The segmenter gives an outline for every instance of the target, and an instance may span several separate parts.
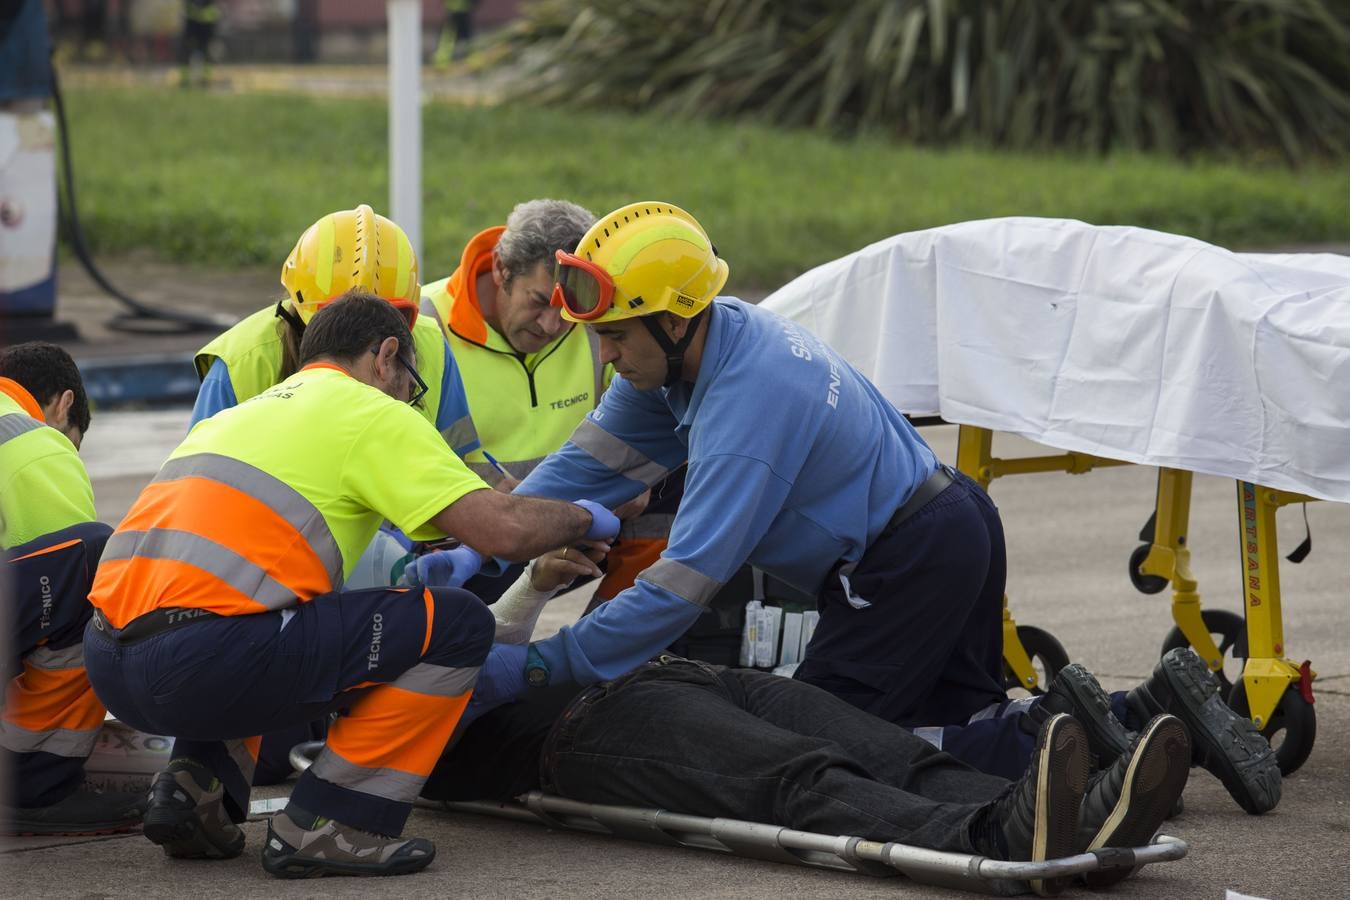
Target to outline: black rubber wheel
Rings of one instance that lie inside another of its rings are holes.
[[[1224,667],[1214,673],[1220,684],[1221,696],[1228,696],[1235,680],[1226,673],[1231,662],[1246,658],[1246,631],[1245,620],[1241,615],[1227,610],[1203,609],[1201,613],[1203,622],[1215,641],[1225,662]],[[1179,627],[1174,626],[1168,633],[1163,643],[1160,656],[1174,649],[1191,646]],[[1235,678],[1241,667],[1235,664],[1232,668]]]
[[[1150,552],[1151,546],[1146,544],[1138,547],[1131,553],[1128,564],[1130,581],[1137,590],[1144,594],[1157,594],[1166,589],[1169,583],[1169,579],[1156,575],[1142,573],[1139,568]]]
[[[1018,637],[1038,674],[1038,687],[1031,693],[1042,694],[1058,672],[1070,663],[1070,659],[1063,645],[1048,631],[1034,626],[1020,625],[1016,627]],[[1010,690],[1014,688],[1027,689],[1005,663],[1005,688]]]
[[[1281,697],[1271,718],[1261,732],[1274,748],[1281,773],[1287,776],[1298,770],[1308,758],[1316,738],[1316,715],[1314,706],[1306,701],[1296,683],[1290,685]],[[1244,683],[1239,680],[1228,696],[1228,702],[1234,711],[1244,716],[1250,715]]]

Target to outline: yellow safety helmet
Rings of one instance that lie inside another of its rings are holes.
[[[706,308],[726,282],[730,268],[719,256],[703,228],[690,213],[665,202],[632,203],[600,218],[582,238],[574,254],[558,251],[552,302],[568,321],[589,324],[667,312],[689,319]]]
[[[283,266],[280,280],[290,296],[292,309],[306,325],[320,308],[353,288],[364,289],[386,300],[406,314],[410,326],[415,322],[420,298],[417,261],[411,242],[403,230],[391,220],[375,213],[370,206],[362,204],[353,210],[343,210],[324,216],[303,233]]]

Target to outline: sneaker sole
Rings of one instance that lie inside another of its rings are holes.
[[[1185,786],[1190,768],[1190,747],[1185,726],[1176,716],[1164,715],[1156,718],[1147,726],[1130,760],[1118,800],[1097,834],[1085,849],[1089,852],[1107,847],[1133,847],[1146,845],[1162,825]],[[1087,873],[1082,877],[1089,887],[1098,888],[1108,886],[1126,878],[1135,871],[1135,867],[1120,866]]]
[[[1056,682],[1068,695],[1075,708],[1080,708],[1091,714],[1085,722],[1084,716],[1075,716],[1088,734],[1089,747],[1097,758],[1099,768],[1106,768],[1120,756],[1128,752],[1133,737],[1115,718],[1109,698],[1094,677],[1082,666],[1074,664],[1060,670],[1056,677]],[[1089,727],[1089,723],[1109,723],[1100,728]],[[1117,723],[1115,729],[1109,725],[1113,722]]]
[[[1087,735],[1081,724],[1068,715],[1058,714],[1049,721],[1042,731],[1042,742],[1036,748],[1038,763],[1038,790],[1036,798],[1036,821],[1031,861],[1038,862],[1072,855],[1080,805],[1089,777],[1089,752]],[[1072,878],[1060,877],[1051,879],[1034,879],[1029,882],[1034,893],[1041,896],[1051,896],[1063,892]]]
[[[245,837],[241,830],[234,840],[224,843],[213,840],[206,832],[195,813],[190,811],[151,806],[145,814],[142,831],[151,842],[162,847],[168,856],[181,859],[227,859],[237,857],[242,851],[245,844]]]
[[[1192,653],[1177,653],[1164,658],[1163,670],[1175,702],[1171,711],[1181,719],[1189,731],[1199,763],[1218,777],[1234,800],[1248,813],[1258,815],[1273,809],[1279,802],[1281,794],[1281,777],[1275,752],[1250,720],[1240,716],[1224,703],[1214,688],[1213,676],[1200,658]]]
[[[305,857],[292,853],[281,855],[270,855],[265,853],[262,857],[262,866],[270,875],[287,879],[314,878],[332,876],[352,876],[361,877],[406,875],[421,871],[433,861],[436,855],[434,849],[424,856],[394,861],[382,864],[347,863],[334,860],[322,860]]]

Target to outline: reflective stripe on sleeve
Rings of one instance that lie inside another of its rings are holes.
[[[616,473],[652,487],[672,469],[650,459],[630,445],[606,431],[587,417],[580,423],[569,439],[576,446]]]
[[[463,416],[453,422],[441,432],[446,442],[452,449],[462,447],[475,442],[479,440],[475,425],[471,416]]]
[[[722,583],[708,577],[677,561],[662,557],[636,576],[654,586],[662,588],[700,607],[706,607],[712,598],[721,587]]]

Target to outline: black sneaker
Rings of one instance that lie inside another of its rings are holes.
[[[33,836],[78,836],[108,834],[135,830],[140,827],[146,804],[146,795],[139,793],[78,790],[56,803],[41,807],[3,807],[4,833],[8,835]]]
[[[1135,736],[1113,714],[1109,697],[1092,674],[1080,664],[1072,664],[1061,668],[1037,706],[1047,713],[1066,713],[1073,716],[1085,729],[1091,751],[1096,760],[1097,768],[1107,768],[1119,757],[1129,752],[1131,743]]]
[[[1250,814],[1260,814],[1275,808],[1281,797],[1281,775],[1275,753],[1251,720],[1235,713],[1219,696],[1219,684],[1202,660],[1189,648],[1176,648],[1165,655],[1145,682],[1129,692],[1126,701],[1141,721],[1161,713],[1170,713],[1180,718],[1189,731],[1193,752],[1193,763],[1202,766],[1220,779],[1234,800]]]
[[[1074,852],[1080,806],[1089,775],[1090,761],[1087,738],[1081,725],[1068,715],[1055,713],[1042,725],[1027,773],[988,808],[985,821],[997,829],[996,846],[1008,860],[1038,862],[1070,855]],[[1031,880],[1031,889],[1042,897],[1057,894],[1067,886],[1068,878]]]
[[[299,825],[285,810],[273,816],[269,822],[267,838],[262,853],[262,866],[272,875],[284,878],[299,878],[335,875],[362,876],[402,875],[419,871],[431,863],[436,853],[433,842],[419,838],[396,838],[366,832],[326,818],[314,818],[309,829]]]
[[[1191,749],[1185,726],[1176,716],[1160,715],[1152,720],[1138,736],[1130,752],[1120,757],[1108,768],[1095,775],[1083,797],[1076,852],[1087,852],[1114,847],[1129,848],[1147,845],[1162,824],[1185,786],[1190,767]],[[1091,887],[1104,887],[1128,877],[1136,867],[1125,864],[1084,874],[1083,879]]]
[[[238,856],[243,851],[245,836],[241,829],[231,821],[224,806],[224,787],[207,767],[193,760],[180,758],[172,760],[165,771],[158,773],[151,787],[143,828],[145,836],[154,843],[161,846],[169,857],[188,859],[226,859]]]

